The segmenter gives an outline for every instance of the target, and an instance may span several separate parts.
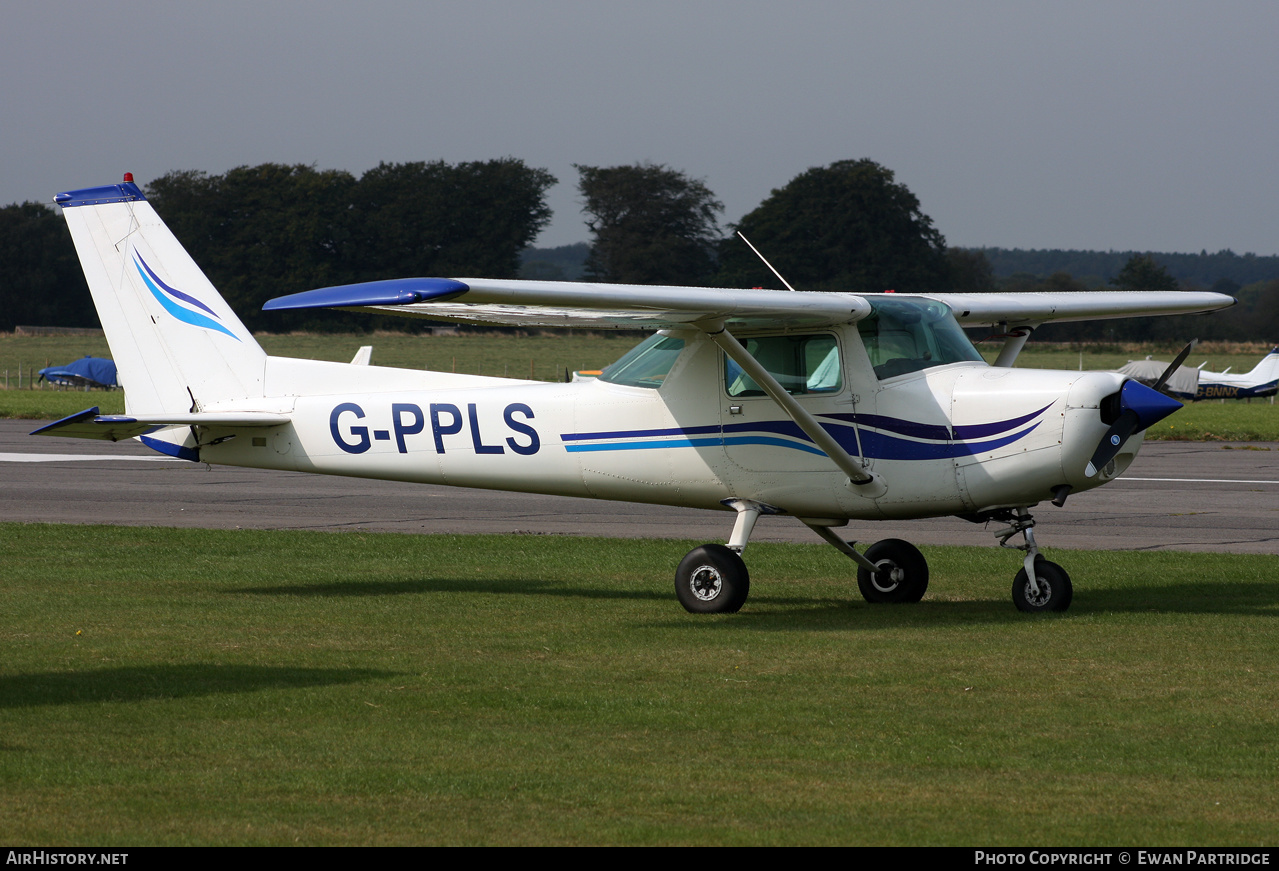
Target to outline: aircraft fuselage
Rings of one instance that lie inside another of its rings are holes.
[[[1077,492],[1097,486],[1121,472],[1134,458],[1142,437],[1134,436],[1109,468],[1091,479],[1082,474],[1089,455],[1106,429],[1098,411],[1104,398],[1118,390],[1123,378],[1111,374],[1005,369],[974,362],[954,363],[880,380],[856,357],[864,353],[855,329],[827,330],[840,344],[844,369],[837,389],[796,397],[848,451],[887,484],[886,492],[862,493],[766,395],[731,396],[726,389],[726,358],[713,343],[692,333],[662,386],[644,387],[606,382],[548,383],[270,358],[264,383],[279,390],[267,405],[290,416],[291,424],[252,430],[198,430],[199,458],[207,462],[405,481],[721,509],[729,499],[750,499],[800,517],[874,519],[962,514],[1044,501],[1063,483]],[[329,383],[331,392],[316,392],[318,382]]]

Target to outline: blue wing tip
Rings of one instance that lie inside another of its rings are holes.
[[[263,306],[263,311],[303,310],[307,309],[405,305],[433,300],[440,301],[462,295],[470,289],[467,284],[452,279],[434,278],[409,278],[368,282],[323,288],[289,295],[269,300]]]

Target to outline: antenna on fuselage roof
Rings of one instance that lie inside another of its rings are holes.
[[[793,291],[795,290],[777,270],[767,260],[744,235],[740,230],[736,234],[740,237],[783,284],[788,290]]]

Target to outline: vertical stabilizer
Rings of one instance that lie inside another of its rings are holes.
[[[195,411],[213,402],[262,397],[266,355],[128,176],[123,184],[59,193],[54,202],[62,208],[125,391],[126,406],[131,415]]]
[[[1251,383],[1266,384],[1279,378],[1279,347],[1275,347],[1245,376]]]

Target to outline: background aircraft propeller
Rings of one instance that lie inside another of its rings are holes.
[[[1153,389],[1160,392],[1173,375],[1184,362],[1198,342],[1197,338],[1191,340],[1183,349],[1154,384]]]

